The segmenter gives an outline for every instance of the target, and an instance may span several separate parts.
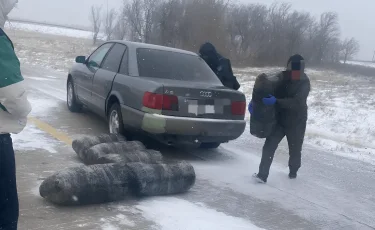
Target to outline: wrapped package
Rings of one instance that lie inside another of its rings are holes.
[[[136,195],[143,196],[153,196],[168,195],[182,193],[186,192],[192,188],[195,184],[196,176],[195,171],[192,165],[186,162],[182,161],[182,162],[163,164],[162,163],[156,164],[135,163],[131,163],[127,164],[127,166],[131,175],[130,178],[131,183],[130,186],[132,190]]]
[[[122,165],[114,164],[107,164],[103,165],[81,166],[67,169],[58,172],[44,180],[39,189],[40,195],[44,198],[53,203],[61,205],[81,205],[96,204],[115,201],[124,199],[128,195],[129,189],[129,172],[127,168]]]
[[[114,163],[118,163],[122,162],[125,163],[138,162],[151,163],[155,163],[159,162],[163,160],[162,154],[158,151],[146,149],[146,148],[141,142],[135,141],[129,141],[125,142],[120,142],[102,143],[94,146],[89,149],[82,155],[81,160],[87,165],[97,164]]]
[[[252,95],[253,112],[250,119],[250,133],[254,136],[260,138],[267,138],[272,132],[276,124],[276,109],[275,105],[264,105],[262,99],[270,95],[274,95],[274,90],[279,81],[278,73],[269,74],[261,73],[256,79]]]

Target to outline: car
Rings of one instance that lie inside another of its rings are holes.
[[[142,43],[123,41],[108,41],[99,46],[89,57],[78,56],[74,65],[69,72],[67,80],[67,105],[70,111],[78,112],[84,107],[97,114],[107,121],[110,133],[129,135],[137,132],[141,132],[151,136],[159,141],[169,145],[190,144],[199,146],[203,148],[218,148],[220,144],[236,139],[241,136],[245,129],[246,123],[244,119],[246,108],[246,99],[243,93],[224,87],[213,71],[209,67],[197,54],[184,50]]]

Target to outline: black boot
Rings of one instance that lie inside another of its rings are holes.
[[[292,179],[296,179],[297,177],[297,173],[291,172],[289,174],[289,178]]]
[[[252,175],[254,176],[253,177],[257,183],[259,183],[263,184],[267,183],[267,179],[263,177],[256,173]]]

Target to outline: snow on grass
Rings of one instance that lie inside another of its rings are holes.
[[[368,67],[375,68],[375,62],[369,62],[353,61],[348,61],[345,63],[352,65],[357,65],[364,66]]]
[[[14,44],[16,52],[20,60],[21,64],[26,64],[40,68],[51,69],[58,70],[56,71],[67,73],[74,63],[77,56],[88,56],[97,46],[92,45],[92,41],[88,39],[65,37],[44,34],[18,30],[7,30],[7,32]]]
[[[142,202],[136,207],[141,210],[145,218],[152,220],[158,224],[162,230],[178,230],[176,229],[193,230],[252,230],[261,229],[246,220],[239,218],[230,216],[212,209],[207,208],[202,204],[194,204],[184,200],[175,198],[154,198]]]
[[[92,32],[88,31],[75,29],[59,27],[55,26],[42,25],[34,23],[16,22],[9,22],[11,23],[6,23],[5,27],[6,29],[17,30],[36,32],[47,34],[57,35],[64,36],[91,39],[92,37]],[[104,37],[104,35],[100,33],[99,37]]]

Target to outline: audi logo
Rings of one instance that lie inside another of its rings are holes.
[[[203,97],[211,98],[212,96],[212,92],[206,91],[200,91],[200,96]]]

